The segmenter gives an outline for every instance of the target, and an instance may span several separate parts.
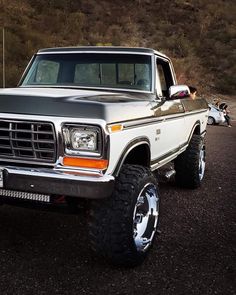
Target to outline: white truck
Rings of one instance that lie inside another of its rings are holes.
[[[60,203],[76,207],[83,198],[90,201],[89,232],[93,249],[115,264],[133,266],[142,263],[150,249],[158,226],[160,197],[156,178],[152,172],[169,163],[173,163],[176,183],[184,187],[193,188],[199,187],[203,178],[205,169],[205,147],[204,140],[208,115],[208,106],[204,99],[192,100],[189,96],[189,88],[184,85],[177,85],[173,67],[169,58],[156,50],[144,48],[102,47],[73,47],[69,48],[55,48],[39,50],[31,60],[16,88],[0,90],[0,193],[1,203],[22,205],[29,204],[33,206],[43,203],[49,206]]]

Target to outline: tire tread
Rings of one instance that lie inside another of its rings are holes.
[[[137,165],[124,165],[119,177],[117,178],[113,195],[109,198],[97,201],[93,201],[91,205],[89,227],[90,238],[93,250],[104,257],[109,259],[114,265],[133,266],[140,264],[146,256],[146,252],[142,253],[138,252],[134,244],[132,235],[133,229],[133,217],[131,213],[133,209],[133,204],[134,200],[132,197],[135,193],[135,191],[141,181],[145,178],[156,182],[156,180],[149,169],[145,167]]]

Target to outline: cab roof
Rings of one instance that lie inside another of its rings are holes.
[[[49,48],[41,49],[37,52],[40,54],[47,53],[68,53],[72,52],[74,53],[79,52],[77,53],[84,52],[105,52],[124,53],[128,52],[126,53],[155,54],[161,56],[165,58],[169,58],[167,56],[160,52],[150,48],[136,47],[129,47],[109,46],[81,46],[77,47],[61,47]]]

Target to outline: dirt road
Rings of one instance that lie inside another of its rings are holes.
[[[86,233],[86,217],[84,213],[74,216],[43,212],[5,206],[0,207],[0,294],[54,294],[108,294],[145,294],[166,295],[170,294],[181,295],[200,294],[198,295],[219,294],[225,295],[235,294],[236,290],[234,283],[235,275],[235,238],[236,212],[235,208],[236,186],[236,126],[229,128],[221,126],[209,126],[207,140],[207,169],[202,188],[195,190],[183,190],[176,187],[172,183],[160,185],[162,200],[162,213],[160,227],[161,233],[157,239],[150,255],[143,265],[134,269],[117,269],[110,266],[104,261],[92,254],[88,246],[89,242]]]

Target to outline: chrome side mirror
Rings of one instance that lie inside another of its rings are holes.
[[[188,86],[186,85],[174,85],[169,88],[169,98],[172,99],[179,99],[188,97],[190,95],[190,91]]]

